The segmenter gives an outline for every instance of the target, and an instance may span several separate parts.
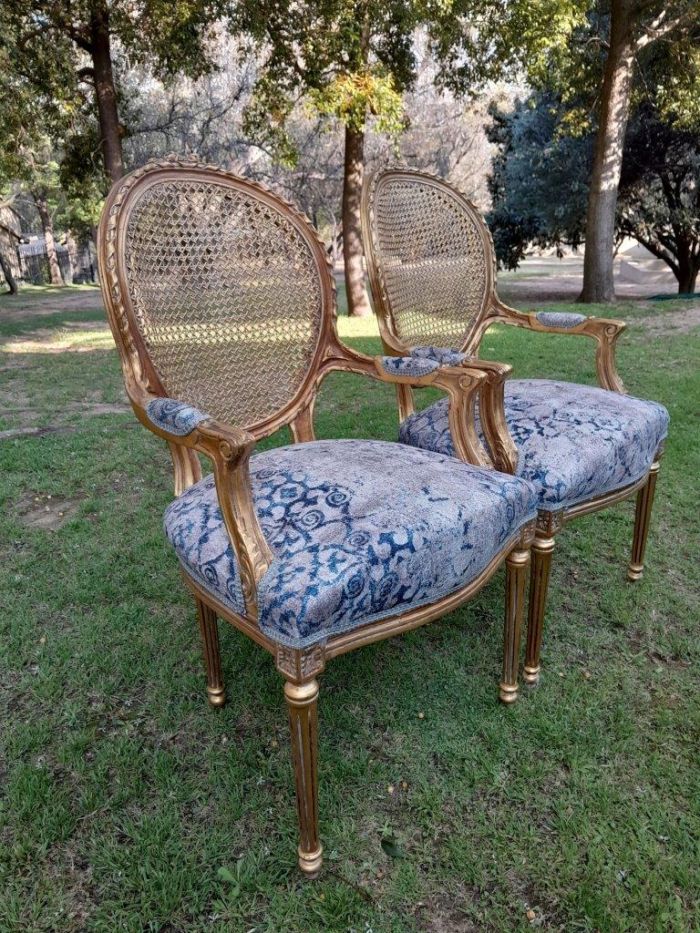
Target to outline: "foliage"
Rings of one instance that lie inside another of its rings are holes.
[[[618,210],[618,227],[621,234],[632,236],[670,267],[678,280],[680,292],[693,292],[700,265],[700,124],[695,131],[679,128],[663,121],[653,105],[649,103],[639,109],[629,127],[623,163]]]
[[[554,88],[566,107],[566,127],[573,133],[583,134],[595,128],[595,119],[609,37],[611,0],[510,0],[505,4],[494,4],[486,0],[436,0],[437,15],[431,22],[432,47],[440,66],[440,82],[462,93],[477,93],[487,82],[512,77],[518,71],[534,89],[543,90]],[[640,62],[643,66],[650,55],[657,54],[653,47],[657,36],[669,36],[664,45],[669,54],[667,79],[664,83],[664,117],[674,115],[687,121],[698,111],[697,72],[688,66],[698,59],[697,32],[700,27],[700,8],[694,0],[633,0],[628,4]]]
[[[101,166],[95,160],[95,140],[100,140],[97,125],[97,77],[98,31],[102,23],[107,33],[109,64],[114,66],[120,137],[128,134],[128,107],[120,91],[120,81],[127,69],[140,65],[148,68],[150,73],[168,81],[180,73],[196,77],[210,71],[213,65],[207,51],[218,18],[228,6],[223,0],[135,0],[79,0],[68,7],[46,0],[16,0],[3,6],[0,34],[0,59],[4,60],[11,79],[26,90],[22,103],[22,120],[27,118],[29,97],[43,118],[52,117],[45,131],[55,142],[66,141],[66,161],[63,171],[64,178],[70,173],[79,184],[88,183],[89,173],[103,182]],[[93,155],[83,162],[73,156],[89,152]]]
[[[499,262],[507,268],[516,268],[530,246],[580,246],[585,228],[587,185],[592,159],[592,135],[572,137],[560,132],[568,109],[553,93],[540,93],[517,105],[511,114],[493,111],[494,123],[489,136],[498,147],[490,183],[493,205],[490,220]],[[668,264],[678,279],[680,291],[692,290],[700,262],[700,131],[683,129],[663,121],[654,104],[649,101],[638,107],[631,119],[625,146],[617,214],[617,236],[631,236]]]
[[[396,91],[393,76],[365,71],[364,73],[344,74],[337,75],[322,88],[313,88],[308,95],[312,109],[325,116],[334,117],[353,129],[361,132],[364,128],[368,113],[377,118],[373,126],[377,131],[396,134],[404,127],[404,113],[402,95]]]
[[[499,262],[508,269],[516,268],[530,246],[579,246],[583,238],[592,149],[591,139],[561,135],[559,129],[567,111],[562,102],[552,93],[541,93],[516,103],[512,111],[504,112],[496,106],[491,108],[493,124],[487,131],[490,140],[498,148],[493,160],[489,187],[492,198],[492,209],[489,219]]]
[[[295,153],[285,128],[297,100],[305,96],[311,110],[339,121],[357,131],[364,129],[368,113],[375,117],[375,127],[382,132],[397,133],[403,126],[402,93],[414,82],[416,61],[412,38],[424,12],[417,1],[389,0],[305,0],[290,7],[275,0],[240,0],[232,27],[248,37],[263,59],[252,105],[249,109],[247,127],[259,138],[280,149],[288,165],[294,161]]]

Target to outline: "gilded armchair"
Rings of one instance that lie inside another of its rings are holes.
[[[522,313],[506,306],[496,294],[495,256],[489,231],[478,211],[463,195],[442,180],[401,166],[378,171],[365,182],[362,205],[363,237],[371,286],[385,353],[448,360],[454,365],[478,366],[479,345],[486,330],[494,323],[518,326],[535,332],[583,336],[594,341],[598,388],[552,380],[501,380],[496,363],[481,362],[488,377],[481,387],[480,432],[498,468],[529,479],[538,491],[537,534],[533,544],[527,644],[523,680],[538,683],[546,598],[555,536],[566,522],[636,494],[637,500],[629,580],[641,578],[655,486],[668,425],[668,412],[659,404],[628,397],[615,367],[615,346],[625,322],[558,312]],[[399,439],[404,443],[447,454],[455,449],[442,401],[416,412],[411,386],[397,388],[400,414]],[[505,413],[508,431],[493,421]],[[497,405],[486,393],[497,393]]]
[[[317,722],[318,676],[332,657],[427,623],[469,599],[506,562],[506,601],[501,699],[516,698],[520,626],[535,513],[534,490],[526,481],[496,472],[475,430],[474,398],[487,377],[481,369],[440,365],[436,361],[363,356],[341,345],[335,330],[335,290],[324,247],[305,217],[263,187],[215,168],[173,158],[145,166],[114,185],[99,224],[99,249],[102,287],[130,401],[139,420],[168,444],[174,464],[176,497],[166,511],[163,525],[196,601],[210,704],[219,706],[226,702],[216,619],[226,620],[267,650],[285,681],[300,829],[299,866],[310,877],[320,871],[322,852],[318,831]],[[457,459],[381,441],[315,441],[312,412],[319,382],[331,371],[352,372],[401,387],[433,385],[446,393]],[[284,425],[290,425],[294,444],[254,454],[255,444]],[[203,479],[198,454],[208,457],[214,473]]]

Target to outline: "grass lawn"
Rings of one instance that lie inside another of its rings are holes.
[[[542,684],[510,709],[497,704],[504,585],[501,572],[470,605],[425,629],[332,661],[321,681],[321,827],[327,862],[318,883],[303,882],[296,870],[296,820],[281,681],[268,655],[232,629],[221,634],[229,703],[221,712],[207,707],[193,607],[161,531],[161,515],[171,496],[170,461],[161,442],[139,426],[125,405],[117,359],[94,289],[26,290],[20,306],[0,297],[0,838],[0,931],[353,931],[369,933],[549,930],[578,931],[690,931],[700,929],[699,607],[700,330],[687,302],[621,304],[613,312],[632,323],[619,348],[619,367],[631,393],[662,401],[671,411],[672,430],[660,476],[645,577],[637,586],[625,583],[634,508],[630,502],[574,523],[559,537],[549,601]],[[333,375],[322,390],[317,422],[319,436],[396,437],[394,392],[357,376]],[[558,375],[584,382],[593,379],[593,343],[576,338],[537,336],[502,327],[487,334],[484,356],[513,362],[518,375]],[[360,350],[378,351],[375,323],[340,319],[341,335]]]

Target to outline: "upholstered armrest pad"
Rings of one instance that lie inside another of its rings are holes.
[[[428,359],[419,359],[412,356],[406,357],[397,357],[385,356],[381,358],[381,365],[385,372],[391,375],[397,375],[407,377],[414,377],[419,378],[425,376],[439,368],[440,364],[436,361]]]
[[[453,350],[449,348],[430,346],[421,346],[410,349],[411,357],[418,359],[431,360],[435,361],[440,365],[456,366],[459,365],[469,358],[468,354]]]
[[[200,423],[206,420],[210,420],[210,416],[187,403],[169,398],[157,398],[151,400],[146,407],[146,413],[150,421],[157,427],[174,435],[183,436],[190,434]]]
[[[563,328],[567,329],[576,327],[587,320],[586,316],[578,313],[568,312],[552,312],[542,311],[535,314],[537,321],[544,326]]]

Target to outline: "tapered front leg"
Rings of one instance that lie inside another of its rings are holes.
[[[524,605],[524,598],[526,574],[530,559],[530,552],[526,549],[514,549],[506,558],[506,604],[505,611],[503,673],[499,695],[502,702],[510,704],[518,699],[518,671],[520,660],[520,642]]]
[[[217,619],[215,612],[205,603],[196,597],[199,625],[200,629],[207,682],[207,692],[210,704],[215,707],[222,707],[226,701],[221,664]]]
[[[318,877],[322,862],[322,847],[319,840],[318,817],[318,733],[317,704],[319,685],[315,678],[300,684],[286,681],[284,691],[289,711],[292,759],[295,777],[300,839],[298,850],[298,860],[301,871],[309,878]]]
[[[532,685],[538,683],[540,674],[540,658],[545,612],[552,556],[554,548],[554,536],[537,533],[532,546],[532,565],[530,585],[528,623],[526,654],[523,676],[525,683]]]
[[[643,576],[644,560],[651,515],[660,463],[657,459],[651,466],[646,483],[637,494],[632,554],[628,570],[628,580],[633,581],[639,580]]]

